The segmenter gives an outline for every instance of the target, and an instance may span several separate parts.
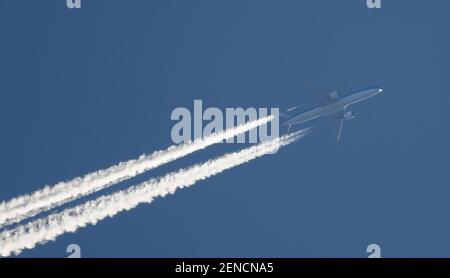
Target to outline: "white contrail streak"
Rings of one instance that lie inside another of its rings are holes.
[[[131,209],[142,203],[150,203],[156,197],[174,193],[177,189],[190,186],[201,180],[206,179],[223,171],[242,164],[261,156],[275,151],[280,147],[287,145],[306,135],[307,129],[269,141],[245,149],[238,152],[230,153],[208,161],[202,164],[197,164],[186,169],[182,169],[131,187],[109,195],[102,196],[96,199],[77,206],[19,226],[0,234],[0,256],[8,256],[19,253],[26,249],[34,248],[38,244],[54,240],[60,235],[69,232],[74,232],[78,229],[89,224],[95,225],[99,221],[108,217],[112,217],[122,211]]]
[[[75,178],[65,182],[60,182],[53,186],[47,186],[30,194],[19,196],[6,202],[0,203],[0,227],[12,224],[33,216],[79,198],[93,193],[138,175],[162,165],[180,158],[199,150],[241,134],[265,124],[274,119],[274,115],[271,115],[257,120],[240,125],[236,127],[219,132],[210,136],[177,146],[172,146],[165,150],[155,152],[148,155],[142,155],[137,159],[122,162],[109,168],[90,173],[84,176]]]

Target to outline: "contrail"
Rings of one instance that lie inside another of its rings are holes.
[[[208,178],[226,170],[250,161],[254,159],[277,150],[281,147],[296,141],[307,133],[308,128],[292,134],[277,138],[242,150],[238,152],[230,153],[214,159],[209,160],[202,164],[197,164],[186,169],[182,169],[131,187],[109,195],[101,196],[96,199],[77,206],[19,226],[0,234],[0,256],[9,256],[13,253],[17,255],[25,249],[32,249],[38,244],[42,244],[48,241],[55,240],[58,236],[68,232],[74,232],[78,229],[89,224],[95,225],[99,221],[108,217],[112,217],[122,211],[131,209],[142,203],[151,203],[154,198],[174,193],[177,189],[193,185],[197,182]]]
[[[77,177],[71,180],[64,182],[60,182],[53,186],[47,186],[30,194],[19,196],[8,201],[0,203],[0,227],[12,224],[33,216],[79,198],[93,193],[138,175],[162,165],[180,158],[199,150],[241,134],[265,124],[274,119],[274,115],[271,115],[257,120],[246,123],[233,128],[221,131],[210,136],[177,146],[172,146],[165,150],[156,151],[148,155],[142,155],[138,158],[117,164],[106,169],[93,172],[81,177]]]

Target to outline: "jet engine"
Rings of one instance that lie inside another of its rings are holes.
[[[352,112],[353,111],[348,111],[344,113],[344,115],[343,119],[346,120],[350,120],[354,118],[354,116]]]

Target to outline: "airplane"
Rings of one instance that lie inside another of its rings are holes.
[[[318,106],[306,111],[298,113],[292,112],[300,107],[299,105],[289,109],[285,112],[280,112],[281,122],[280,121],[281,126],[288,126],[288,133],[290,132],[291,126],[307,122],[322,117],[331,117],[334,121],[337,131],[337,141],[340,141],[342,132],[343,122],[346,120],[350,120],[354,118],[352,111],[346,110],[349,106],[367,99],[383,92],[383,89],[376,87],[370,87],[341,97],[338,91],[333,91],[323,98],[319,106]]]

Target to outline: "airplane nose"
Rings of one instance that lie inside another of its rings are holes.
[[[378,91],[378,93],[382,93],[383,91],[384,90],[380,88]]]

